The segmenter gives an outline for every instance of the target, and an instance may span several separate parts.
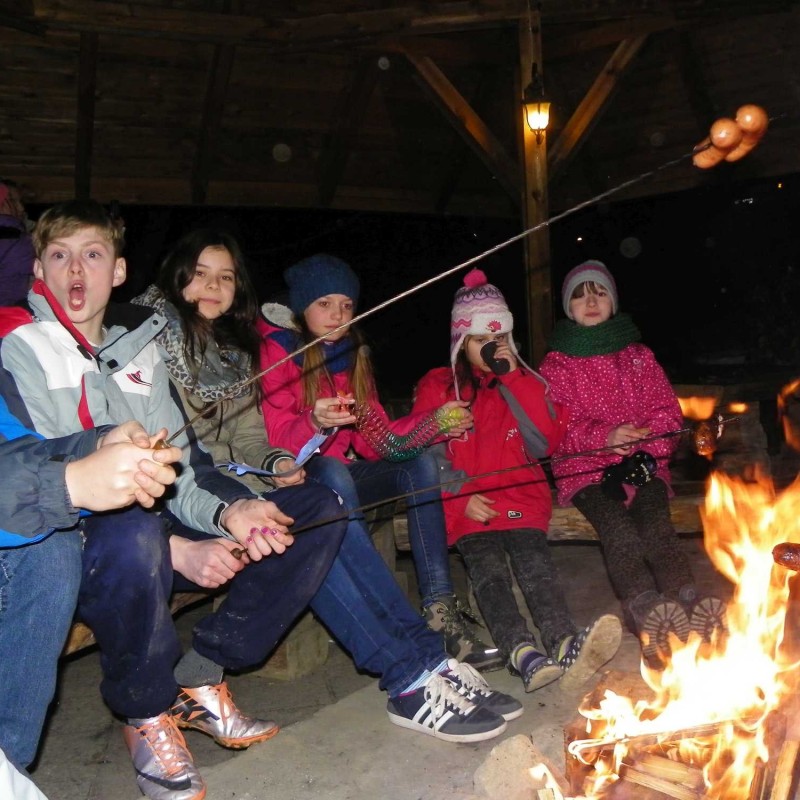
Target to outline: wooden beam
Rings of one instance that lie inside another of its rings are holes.
[[[519,199],[521,188],[517,165],[508,155],[500,142],[470,106],[464,98],[430,58],[407,53],[406,57],[415,69],[415,76],[418,82],[445,116],[456,131],[473,150],[512,198]]]
[[[601,117],[621,78],[647,40],[646,34],[622,41],[616,49],[565,126],[550,152],[548,162],[551,180],[555,178],[578,149],[582,141]]]
[[[95,107],[98,34],[84,31],[80,36],[77,99],[77,115],[75,159],[75,198],[88,199],[91,195],[91,170]]]
[[[575,32],[559,37],[548,38],[545,44],[545,53],[548,63],[558,59],[567,58],[607,46],[616,45],[621,41],[637,36],[673,29],[680,24],[672,14],[657,14],[655,15],[643,15]]]
[[[528,360],[535,367],[545,355],[547,339],[553,326],[552,283],[550,264],[550,250],[549,229],[543,225],[549,215],[547,154],[546,133],[537,135],[528,128],[522,109],[523,84],[532,73],[532,64],[538,64],[539,74],[544,75],[542,56],[541,17],[538,11],[518,24],[521,81],[515,93],[517,128],[519,132],[521,159],[524,171],[524,189],[521,196],[522,226],[524,230],[542,227],[524,238],[524,258],[528,320]]]
[[[478,27],[496,26],[516,20],[522,11],[522,0],[482,0],[478,10],[472,2],[456,3],[447,2],[409,3],[398,7],[348,11],[330,11],[304,15],[292,7],[265,10],[263,15],[252,15],[216,13],[123,2],[103,2],[99,0],[33,0],[38,21],[59,28],[184,40],[199,40],[217,43],[233,43],[268,47],[276,52],[296,51],[310,44],[326,49],[341,48],[360,41],[367,42],[384,35],[395,36],[402,32],[413,36]]]
[[[205,204],[211,172],[211,166],[222,121],[228,84],[235,56],[235,46],[227,44],[215,46],[209,69],[207,85],[197,149],[191,176],[192,200],[194,204]]]
[[[361,126],[378,78],[377,57],[371,56],[360,61],[355,68],[353,80],[338,109],[322,152],[319,176],[319,199],[322,207],[329,207],[341,178],[353,143]]]

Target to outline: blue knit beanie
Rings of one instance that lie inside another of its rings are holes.
[[[316,254],[297,263],[285,270],[284,279],[289,288],[289,306],[296,316],[300,316],[310,304],[320,297],[332,294],[341,294],[351,299],[355,306],[358,301],[360,289],[359,279],[348,264],[336,257],[326,254]]]

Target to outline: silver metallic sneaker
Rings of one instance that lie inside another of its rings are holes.
[[[137,725],[130,724],[123,727],[123,737],[130,753],[137,775],[137,783],[143,794],[151,800],[202,800],[206,794],[206,785],[196,768],[183,736],[169,712],[156,717],[140,720]]]
[[[245,749],[256,743],[269,739],[279,732],[279,726],[271,720],[262,720],[245,715],[235,705],[226,683],[189,688],[182,688],[171,712],[179,728],[198,730],[211,736],[219,744],[230,749]]]

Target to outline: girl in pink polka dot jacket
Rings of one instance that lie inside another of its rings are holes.
[[[685,641],[692,629],[708,640],[724,623],[724,603],[718,598],[699,594],[687,558],[670,519],[669,498],[672,493],[668,463],[678,441],[676,437],[651,438],[683,427],[682,413],[673,388],[651,350],[639,342],[640,332],[627,314],[617,313],[618,295],[614,280],[604,263],[590,259],[568,272],[561,291],[566,318],[555,325],[540,372],[549,382],[553,399],[569,408],[569,422],[552,464],[560,504],[574,503],[597,531],[613,588],[621,600],[626,624],[641,639],[643,655],[650,666],[659,667],[670,656],[669,633]],[[600,448],[612,448],[601,452],[585,453]]]

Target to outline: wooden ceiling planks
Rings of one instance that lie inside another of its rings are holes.
[[[394,0],[273,0],[267,9],[257,0],[69,0],[0,0],[0,172],[22,182],[28,200],[47,202],[82,191],[127,202],[223,203],[519,216],[517,133],[517,23],[529,13],[523,0],[457,0],[423,3]],[[706,174],[688,166],[667,171],[621,194],[626,197],[680,190],[706,182],[800,170],[796,144],[800,106],[800,40],[798,0],[661,0],[541,0],[543,76],[554,104],[550,132],[550,205],[556,211],[688,152],[718,114],[732,114],[742,102],[760,102],[780,118],[760,148],[741,163]]]

